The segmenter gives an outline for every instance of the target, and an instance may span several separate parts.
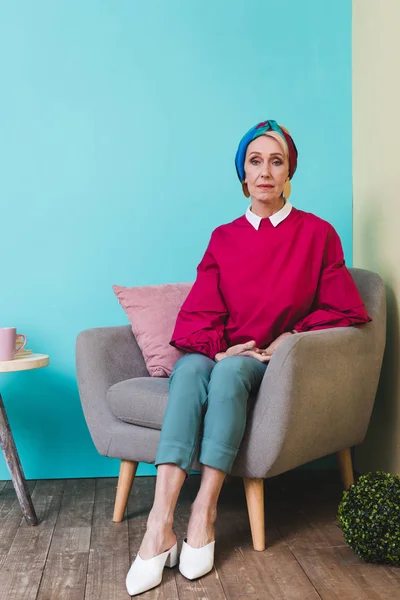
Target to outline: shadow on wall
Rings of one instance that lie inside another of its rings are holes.
[[[378,273],[383,279],[385,283],[387,306],[387,334],[385,351],[379,385],[368,431],[364,442],[356,450],[356,468],[361,472],[376,470],[384,470],[390,472],[395,472],[399,471],[400,459],[398,445],[398,430],[400,423],[400,379],[399,375],[400,357],[400,330],[399,301],[395,291],[395,282],[399,277],[398,273],[393,273],[392,262],[387,261],[383,253],[383,249],[388,250],[388,243],[384,241],[382,223],[379,217],[379,211],[373,213],[370,209],[363,216],[361,247],[358,254],[363,257],[363,264],[368,265],[369,269]],[[369,199],[364,206],[377,206],[380,204]]]
[[[386,346],[378,392],[372,415],[370,428],[372,441],[379,450],[379,456],[373,469],[382,469],[393,472],[398,472],[398,466],[395,467],[398,451],[398,429],[400,418],[400,408],[399,404],[400,392],[399,364],[400,360],[400,322],[398,306],[398,300],[391,286],[388,282],[386,286],[387,302],[387,335]],[[368,453],[371,457],[371,464],[373,464],[373,454],[374,448],[371,443]],[[369,431],[366,438],[366,444],[370,444]]]

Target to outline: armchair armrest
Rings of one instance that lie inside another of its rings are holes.
[[[111,424],[117,420],[110,410],[106,398],[106,394],[109,387],[121,381],[132,378],[149,376],[143,357],[130,326],[117,326],[88,329],[79,334],[76,341],[76,363],[78,386],[84,415],[94,443],[99,453],[106,455],[110,439]]]
[[[293,335],[284,340],[273,356],[267,369],[252,411],[249,417],[247,429],[239,455],[241,461],[256,478],[276,475],[320,457],[360,443],[364,439],[370,418],[378,384],[384,349],[384,326],[371,323],[362,327],[349,327],[320,330]]]

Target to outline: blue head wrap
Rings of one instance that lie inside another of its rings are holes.
[[[253,127],[244,135],[239,144],[236,155],[235,160],[236,171],[240,181],[243,182],[245,178],[245,172],[244,167],[246,152],[248,146],[250,142],[269,131],[275,131],[280,134],[287,144],[289,152],[289,179],[291,179],[297,167],[297,150],[293,140],[287,131],[287,130],[279,126],[275,120],[269,120],[257,124]]]

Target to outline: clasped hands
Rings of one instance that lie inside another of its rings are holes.
[[[269,362],[273,354],[282,341],[287,337],[292,335],[291,331],[282,334],[277,338],[265,349],[256,348],[256,342],[253,340],[246,343],[235,345],[229,348],[224,352],[217,353],[214,360],[217,362],[231,356],[248,356],[256,359],[262,362]]]

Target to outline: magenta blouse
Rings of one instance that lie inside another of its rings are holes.
[[[258,348],[266,347],[282,333],[294,330],[301,332],[329,328],[364,324],[371,321],[357,288],[346,266],[339,236],[329,223],[312,214],[292,208],[291,213],[275,228],[269,218],[262,219],[258,230],[243,216],[214,230],[206,251],[198,267],[196,280],[178,315],[170,344],[187,352],[202,353],[213,359],[215,355],[233,345],[255,339]]]

